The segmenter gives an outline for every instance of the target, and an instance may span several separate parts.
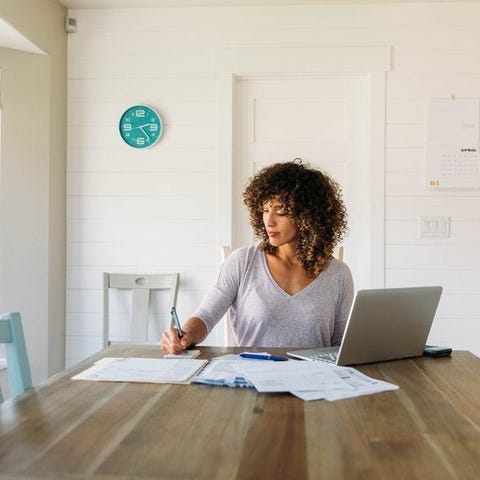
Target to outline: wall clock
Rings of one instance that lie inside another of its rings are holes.
[[[163,125],[160,115],[151,107],[144,105],[136,105],[127,109],[121,116],[119,124],[119,131],[122,138],[127,144],[135,148],[147,148],[152,146],[157,143],[161,136],[163,131]]]

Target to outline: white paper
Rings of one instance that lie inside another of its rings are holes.
[[[390,383],[372,378],[350,367],[338,367],[334,366],[333,369],[338,376],[344,383],[353,389],[338,389],[335,391],[331,390],[329,391],[323,388],[316,391],[312,390],[306,391],[291,391],[292,394],[306,401],[323,399],[331,401],[387,391],[392,391],[398,389],[398,386]]]
[[[179,354],[164,354],[162,358],[165,359],[191,359],[195,358],[201,354],[200,350],[185,350],[185,351]]]
[[[479,126],[479,99],[434,99],[429,102],[428,117],[428,141],[429,145],[467,146],[477,146],[479,143],[479,137],[480,133]]]
[[[280,362],[265,360],[245,359],[233,354],[215,358],[201,371],[207,360],[187,359],[117,358],[104,358],[91,367],[72,378],[78,380],[136,382],[161,383],[188,383],[192,380],[199,383],[236,387],[254,387],[260,392],[289,392],[304,400],[313,400],[324,399],[330,401],[397,389],[398,386],[369,377],[351,367],[340,367],[320,362],[310,362],[291,360]]]
[[[398,389],[398,386],[372,378],[350,367],[338,367],[329,363],[299,361],[290,359],[286,362],[278,362],[267,360],[246,359],[233,354],[213,358],[210,363],[192,380],[195,382],[232,387],[245,386],[253,386],[260,392],[289,392],[304,400],[314,400],[323,399],[331,401],[385,391]]]
[[[104,358],[91,367],[71,378],[77,380],[106,381],[131,382],[162,383],[181,383],[189,381],[191,377],[197,373],[207,362],[207,360],[191,359],[176,359],[136,358]]]
[[[252,382],[256,389],[260,392],[289,392],[296,396],[305,400],[325,399],[331,401],[363,395],[398,389],[398,386],[372,378],[350,367],[338,367],[330,364],[319,362],[308,362],[291,360],[286,362],[259,361],[254,364],[243,362],[235,363],[236,371]]]
[[[290,360],[286,362],[260,361],[254,364],[244,363],[236,365],[238,372],[242,374],[250,380],[259,392],[288,392],[296,390],[314,390],[323,389],[330,392],[340,389],[354,390],[353,388],[341,380],[331,365],[320,362],[307,362]]]

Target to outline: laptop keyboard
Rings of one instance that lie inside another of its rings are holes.
[[[320,353],[316,352],[318,353],[313,353],[309,355],[309,360],[312,361],[320,361],[330,363],[336,363],[337,357],[337,352],[326,352]]]
[[[296,358],[309,361],[319,361],[332,364],[336,364],[339,351],[339,347],[327,347],[325,348],[321,348],[307,349],[291,351],[287,352],[287,354]]]

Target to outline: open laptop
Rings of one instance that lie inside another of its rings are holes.
[[[370,363],[403,358],[413,357],[422,355],[438,305],[443,288],[439,286],[429,286],[425,287],[412,287],[359,290],[352,305],[343,338],[340,347],[334,347],[298,350],[286,352],[288,355],[296,358],[313,361],[317,360],[330,362],[341,366]]]

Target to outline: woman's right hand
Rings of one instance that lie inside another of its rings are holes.
[[[160,343],[161,347],[166,354],[180,354],[191,345],[200,343],[207,337],[207,330],[205,325],[201,319],[197,317],[190,317],[182,326],[183,335],[181,339],[178,336],[178,332],[173,327],[163,333]]]
[[[160,344],[162,349],[165,354],[181,354],[186,349],[193,343],[186,331],[180,339],[178,336],[178,331],[173,327],[163,333]]]

